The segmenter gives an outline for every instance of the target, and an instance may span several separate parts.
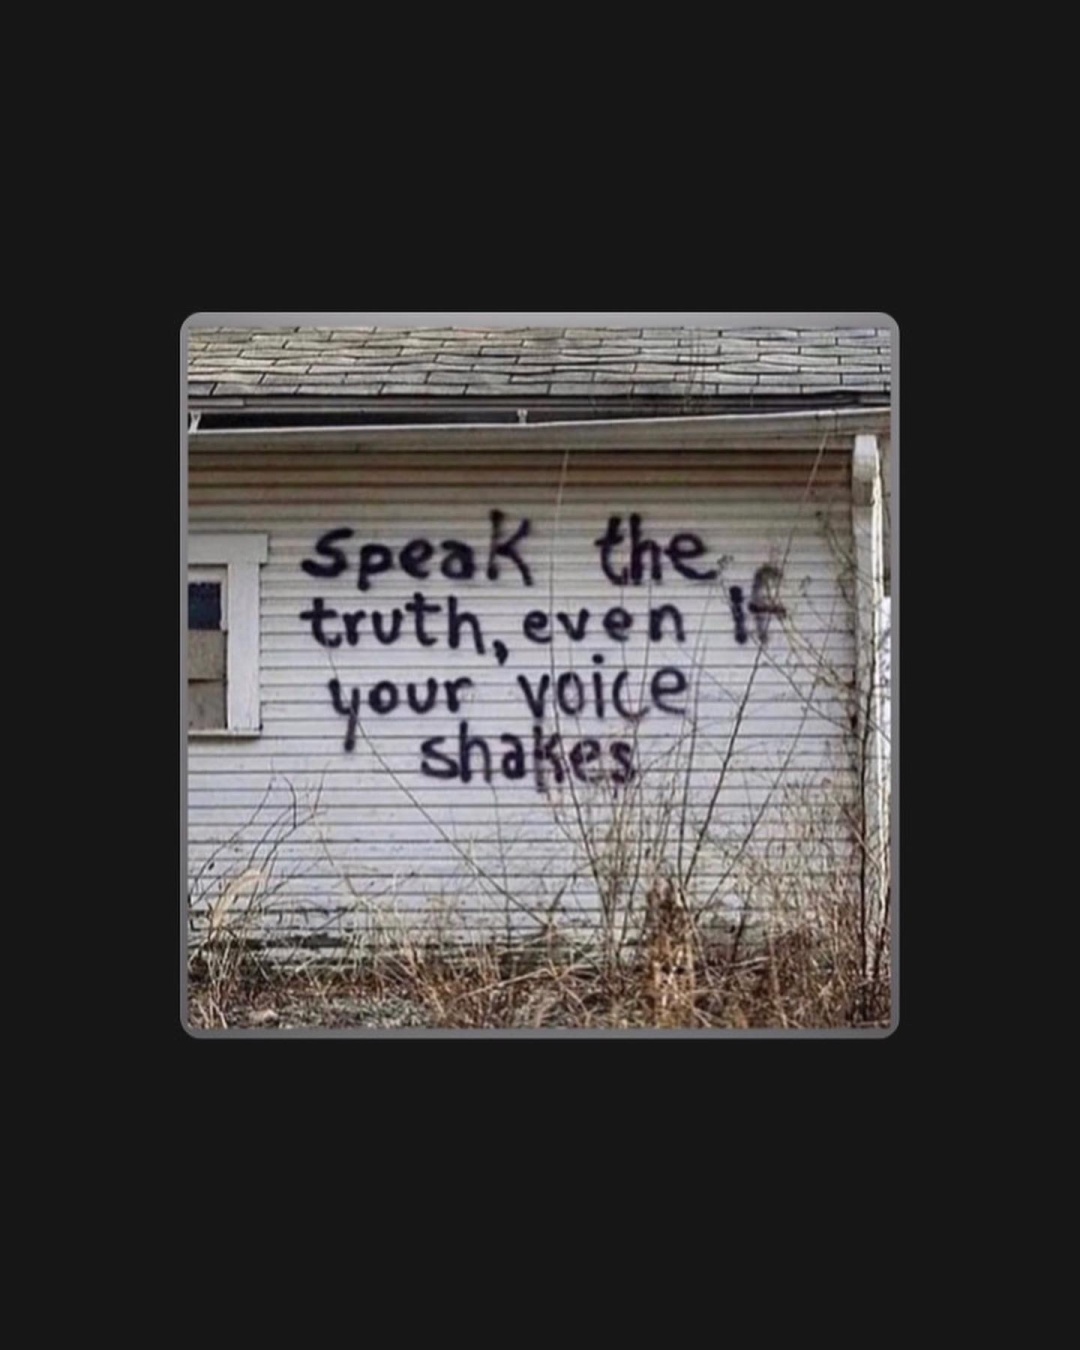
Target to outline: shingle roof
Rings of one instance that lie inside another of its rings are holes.
[[[805,400],[846,395],[846,402],[888,402],[891,364],[890,330],[877,328],[790,329],[582,328],[472,330],[364,328],[195,329],[189,332],[189,408],[209,410],[372,405],[387,400],[469,399],[534,401],[548,399],[590,400],[625,397],[648,400],[734,398],[764,402],[777,397]]]

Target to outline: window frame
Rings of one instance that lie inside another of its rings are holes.
[[[227,611],[228,593],[228,568],[223,565],[213,565],[189,563],[188,570],[188,585],[204,583],[217,584],[220,588],[221,614],[221,632],[228,632],[228,615]]]
[[[226,726],[222,728],[188,729],[189,738],[255,737],[261,734],[260,674],[259,669],[260,635],[260,568],[268,559],[268,535],[259,533],[195,533],[188,537],[188,579],[199,580],[199,569],[225,568],[222,621],[226,639]]]

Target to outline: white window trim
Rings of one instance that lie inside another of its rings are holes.
[[[261,732],[259,669],[260,627],[260,566],[266,562],[268,554],[268,538],[266,534],[194,533],[188,538],[188,563],[193,566],[222,566],[227,569],[225,630],[226,634],[227,727],[222,730],[189,731],[189,737],[209,738],[235,735],[254,736]]]

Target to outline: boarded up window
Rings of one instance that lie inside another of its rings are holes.
[[[187,650],[188,672],[188,730],[224,729],[227,725],[226,708],[226,634],[223,619],[223,584],[221,580],[205,580],[189,581]]]

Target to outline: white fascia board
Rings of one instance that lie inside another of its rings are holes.
[[[641,418],[535,423],[466,424],[311,428],[239,428],[189,431],[189,448],[198,450],[327,449],[475,450],[516,448],[645,449],[745,445],[757,439],[816,445],[823,435],[888,434],[893,410],[884,407],[704,416]]]

